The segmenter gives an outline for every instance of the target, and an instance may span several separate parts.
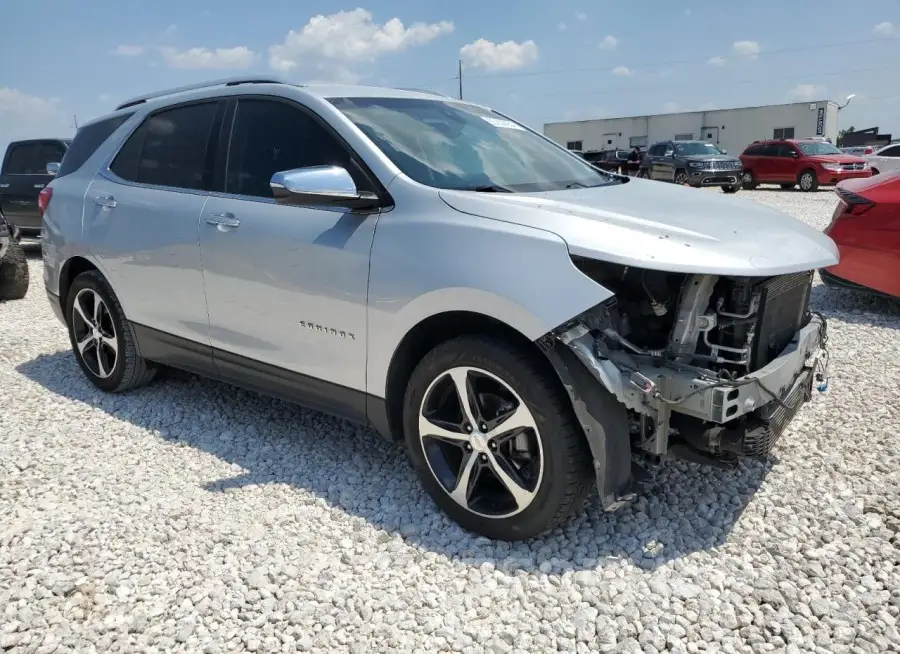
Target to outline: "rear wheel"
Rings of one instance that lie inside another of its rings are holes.
[[[26,296],[29,285],[29,269],[26,257],[20,243],[10,236],[7,251],[0,262],[0,301],[18,300]]]
[[[404,404],[404,427],[406,443],[413,466],[430,496],[450,518],[467,530],[494,539],[513,541],[531,538],[569,519],[595,487],[589,447],[560,386],[529,354],[498,339],[466,335],[435,347],[417,366],[409,381]]]
[[[743,189],[748,190],[753,190],[757,188],[758,182],[754,174],[750,171],[745,171],[742,175],[742,185]]]
[[[815,173],[811,170],[803,170],[798,177],[798,184],[801,190],[805,192],[812,192],[818,190],[818,181]]]
[[[122,308],[107,280],[96,269],[77,275],[68,292],[65,313],[69,329],[70,341],[77,361],[83,372],[95,386],[107,392],[123,392],[143,385],[152,380],[156,372],[156,367],[142,358],[139,354],[130,324],[126,320]]]

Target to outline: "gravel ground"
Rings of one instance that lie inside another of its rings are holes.
[[[400,448],[383,443],[373,431],[182,373],[127,396],[107,397],[91,388],[76,367],[64,331],[46,304],[39,256],[32,255],[30,296],[0,308],[0,647],[13,652],[349,651],[488,652],[880,652],[900,651],[900,589],[899,404],[892,389],[900,388],[900,310],[896,305],[815,287],[814,305],[831,319],[832,377],[830,389],[805,408],[785,434],[770,465],[751,464],[726,472],[677,463],[660,467],[647,498],[613,516],[598,513],[596,504],[568,527],[534,542],[509,546],[469,536],[443,517],[420,489]],[[762,190],[738,196],[774,205],[822,229],[836,202],[831,192],[805,194]]]

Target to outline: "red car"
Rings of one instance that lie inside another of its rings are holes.
[[[784,189],[790,189],[797,185],[804,191],[815,191],[821,185],[833,185],[843,180],[871,177],[872,171],[864,158],[843,153],[827,141],[816,139],[786,139],[753,142],[740,156],[743,167],[742,183],[744,189],[752,190],[760,184],[778,184]]]
[[[840,182],[834,191],[840,199],[825,233],[838,245],[840,257],[839,264],[819,271],[822,280],[829,286],[841,286],[865,290],[878,294],[900,298],[900,170],[865,179],[859,179]]]

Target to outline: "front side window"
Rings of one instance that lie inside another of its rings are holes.
[[[684,156],[710,155],[723,154],[721,150],[714,145],[708,143],[698,142],[689,142],[687,143],[676,143],[675,148],[679,155]]]
[[[109,168],[122,179],[144,184],[196,190],[208,189],[212,171],[213,162],[208,150],[218,102],[214,101],[174,108],[152,115],[128,138]]]
[[[802,152],[804,154],[808,156],[813,155],[825,155],[842,154],[840,150],[830,143],[817,141],[810,141],[806,142],[797,142],[796,145]]]
[[[274,197],[269,183],[273,173],[312,166],[331,165],[343,167],[349,172],[360,190],[373,190],[346,148],[311,116],[298,108],[279,101],[255,99],[244,99],[238,101],[231,135],[225,185],[225,193],[268,198]]]
[[[894,146],[883,150],[878,153],[878,156],[887,157],[900,157],[900,145]]]
[[[524,192],[550,191],[578,187],[589,187],[620,183],[617,179],[603,173],[582,159],[571,155],[515,122],[489,110],[445,100],[398,98],[332,98],[331,102],[353,122],[405,174],[419,183],[442,189]]]

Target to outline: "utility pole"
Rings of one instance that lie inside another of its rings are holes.
[[[76,130],[78,129],[77,116],[78,115],[74,114],[73,115],[74,126]]]
[[[459,98],[461,101],[463,97],[462,74],[462,61],[461,58],[458,62],[458,71],[459,91]]]

